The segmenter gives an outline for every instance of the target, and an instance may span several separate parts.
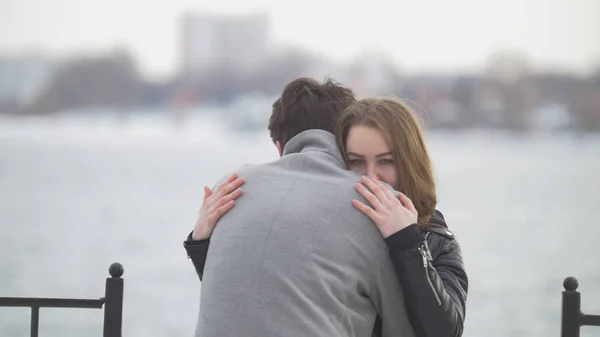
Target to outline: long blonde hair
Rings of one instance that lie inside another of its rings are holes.
[[[412,201],[418,213],[418,223],[422,226],[427,225],[437,203],[436,189],[432,165],[424,139],[422,129],[415,114],[406,103],[401,100],[393,98],[368,98],[357,101],[344,110],[337,121],[335,131],[337,144],[348,165],[346,142],[350,129],[354,126],[361,125],[374,128],[382,132],[391,149],[394,158],[397,171],[397,179],[398,185],[394,187],[409,197]]]

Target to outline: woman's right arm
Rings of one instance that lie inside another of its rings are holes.
[[[233,174],[224,182],[217,187],[214,192],[209,188],[205,186],[204,189],[205,194],[198,218],[193,231],[189,234],[187,239],[183,244],[189,258],[191,259],[200,280],[202,282],[203,273],[208,251],[211,236],[220,217],[230,210],[235,204],[235,200],[243,193],[240,187],[244,182],[244,178],[238,178],[236,174]]]

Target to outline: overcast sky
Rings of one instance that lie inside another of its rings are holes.
[[[59,55],[106,50],[115,46],[125,46],[135,54],[143,70],[152,76],[165,76],[176,70],[179,60],[179,21],[183,13],[206,11],[237,14],[255,11],[265,11],[270,14],[272,34],[275,43],[279,45],[296,45],[343,60],[350,60],[364,49],[374,49],[386,52],[406,71],[435,70],[445,71],[481,69],[489,55],[499,50],[524,52],[538,68],[558,67],[578,71],[582,71],[600,63],[600,0],[413,0],[359,1],[307,0],[299,1],[277,0],[7,0],[0,0],[0,54],[39,50]]]

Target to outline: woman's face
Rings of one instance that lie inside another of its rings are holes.
[[[397,171],[395,162],[389,145],[386,141],[382,133],[377,129],[362,125],[355,125],[350,128],[346,142],[347,157],[350,169],[355,172],[380,180],[390,185],[397,189]]]

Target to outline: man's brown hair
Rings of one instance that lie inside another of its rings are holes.
[[[332,132],[338,117],[342,111],[356,101],[354,93],[348,88],[328,78],[322,84],[311,78],[304,77],[296,79],[287,84],[280,97],[274,102],[268,128],[273,142],[280,141],[283,147],[292,138],[301,132],[312,129],[317,129]]]

